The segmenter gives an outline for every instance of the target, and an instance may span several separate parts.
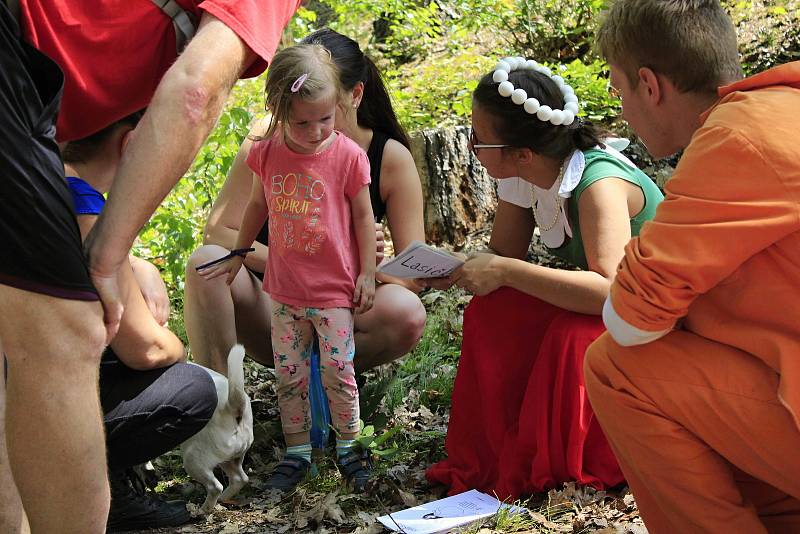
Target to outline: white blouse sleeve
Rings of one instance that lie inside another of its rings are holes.
[[[528,182],[517,177],[497,179],[497,191],[499,199],[524,208],[532,208],[532,202],[533,186]]]

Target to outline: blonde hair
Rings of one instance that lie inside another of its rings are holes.
[[[718,87],[741,78],[742,72],[739,64],[735,28],[718,0],[616,0],[609,9],[597,33],[596,43],[608,62],[621,68],[633,87],[638,86],[638,70],[643,66],[665,76],[682,92],[715,92]]]
[[[267,73],[265,90],[266,96],[266,107],[271,114],[268,127],[262,139],[271,137],[275,132],[279,124],[288,122],[293,97],[298,97],[303,100],[312,101],[329,94],[333,95],[337,102],[342,98],[342,92],[338,69],[328,50],[319,44],[299,44],[283,49],[275,55]],[[306,75],[306,79],[296,88],[299,78]]]

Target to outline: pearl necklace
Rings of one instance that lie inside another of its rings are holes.
[[[566,168],[566,160],[561,166],[556,180],[554,183],[555,194],[553,196],[556,208],[555,215],[549,225],[545,226],[541,225],[541,218],[537,211],[537,200],[535,190],[533,188],[533,202],[532,206],[535,219],[540,232],[546,232],[552,229],[558,221],[562,210],[560,204],[559,190]]]

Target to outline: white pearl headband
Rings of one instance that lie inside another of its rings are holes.
[[[534,61],[519,57],[507,57],[498,62],[493,73],[493,81],[499,84],[498,89],[499,94],[504,97],[511,97],[513,104],[522,105],[527,113],[535,116],[543,122],[549,122],[554,125],[571,125],[579,111],[579,104],[573,88],[565,82],[561,76],[552,74],[549,68]],[[546,105],[540,104],[536,98],[528,98],[526,91],[520,88],[515,89],[513,84],[508,80],[510,72],[516,70],[530,70],[539,72],[548,76],[555,82],[562,94],[565,102],[564,109],[553,109]]]

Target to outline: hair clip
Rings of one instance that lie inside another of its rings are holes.
[[[292,93],[295,93],[299,91],[303,84],[307,79],[309,75],[308,73],[304,73],[295,80],[290,89]]]

